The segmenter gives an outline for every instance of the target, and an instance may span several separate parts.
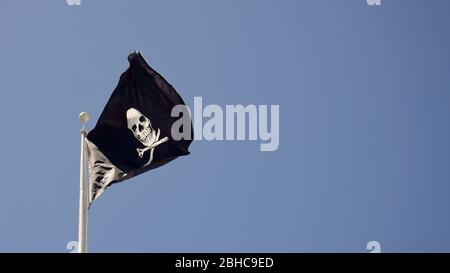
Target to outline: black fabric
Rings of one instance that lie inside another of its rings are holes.
[[[128,56],[129,67],[121,76],[118,84],[106,105],[94,129],[89,132],[87,136],[88,140],[95,144],[98,148],[110,161],[114,165],[127,175],[116,183],[163,165],[180,156],[189,154],[188,148],[194,136],[191,129],[191,140],[174,140],[171,135],[171,126],[180,117],[171,117],[172,108],[176,105],[185,105],[184,101],[174,88],[160,74],[150,67],[140,53],[134,52]],[[150,150],[144,153],[142,158],[138,155],[137,148],[146,148],[145,144],[141,143],[129,128],[127,120],[127,111],[131,108],[136,109],[151,121],[151,125],[155,130],[160,129],[160,139],[168,137],[167,141],[155,147],[153,153],[153,159],[149,165]]]

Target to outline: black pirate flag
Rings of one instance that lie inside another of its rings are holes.
[[[129,55],[128,60],[130,64],[128,69],[122,74],[118,83],[103,111],[94,129],[87,134],[87,144],[89,159],[90,187],[90,198],[91,202],[101,194],[111,184],[123,181],[139,174],[163,165],[180,156],[189,154],[188,148],[193,138],[192,126],[190,117],[172,117],[171,112],[174,107],[186,107],[184,101],[172,86],[157,72],[150,67],[140,53],[136,52]],[[172,137],[172,125],[181,118],[188,119],[189,126],[181,126],[179,130],[189,130],[187,138]],[[181,111],[186,115],[187,111]]]

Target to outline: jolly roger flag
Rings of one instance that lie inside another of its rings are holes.
[[[186,107],[184,101],[174,88],[157,72],[150,67],[138,51],[128,56],[129,67],[121,76],[118,84],[106,105],[94,129],[89,132],[86,139],[88,154],[90,193],[90,203],[103,193],[106,188],[115,183],[120,182],[152,169],[163,165],[180,156],[189,154],[188,148],[193,139],[192,124],[190,117],[182,117],[189,118],[188,123],[192,126],[182,126],[179,131],[190,130],[191,139],[175,140],[171,134],[172,124],[181,117],[171,117],[172,108],[177,105]]]

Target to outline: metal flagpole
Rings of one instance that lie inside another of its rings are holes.
[[[85,112],[81,112],[79,116],[80,120],[82,124],[82,128],[80,132],[81,136],[80,164],[80,185],[79,208],[79,219],[78,242],[78,253],[87,253],[87,238],[88,216],[88,185],[86,179],[86,153],[85,155],[86,147],[86,143],[85,143],[87,132],[84,127],[85,123],[89,120],[89,114]]]

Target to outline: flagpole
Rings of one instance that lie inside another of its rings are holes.
[[[80,120],[82,124],[82,128],[80,132],[81,138],[80,161],[80,185],[79,208],[79,215],[78,238],[78,253],[87,253],[87,238],[88,216],[88,185],[86,181],[86,146],[85,142],[87,133],[84,126],[89,119],[89,114],[85,112],[81,112],[79,116]]]

